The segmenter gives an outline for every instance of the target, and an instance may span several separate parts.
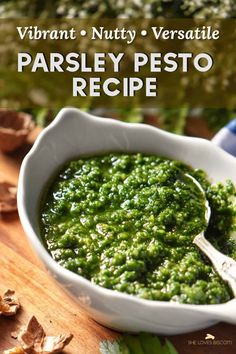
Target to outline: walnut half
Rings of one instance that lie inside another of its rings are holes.
[[[2,178],[0,178],[0,214],[1,212],[3,213],[12,212],[17,210],[17,205],[16,196],[17,190],[16,186],[6,181]]]
[[[62,352],[65,346],[69,344],[74,335],[70,334],[64,334],[56,336],[46,336],[42,326],[40,325],[35,316],[32,316],[29,321],[27,325],[21,329],[19,333],[17,338],[21,345],[21,347],[16,347],[4,352],[4,354],[53,354]]]
[[[11,290],[7,290],[3,296],[4,297],[0,297],[0,315],[8,316],[12,316],[16,314],[16,313],[20,307],[20,304],[18,299],[16,295],[15,296],[15,291]]]

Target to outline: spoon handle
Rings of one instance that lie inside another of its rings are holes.
[[[211,261],[215,269],[224,281],[228,282],[228,283],[232,290],[235,298],[236,298],[236,261],[235,261],[231,258],[223,254],[219,251],[204,237],[203,233],[201,233],[195,237],[193,243],[197,245],[202,251]]]

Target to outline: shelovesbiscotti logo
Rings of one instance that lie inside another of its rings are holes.
[[[187,342],[188,345],[222,345],[224,346],[229,345],[233,345],[233,341],[232,340],[227,338],[228,339],[217,339],[216,336],[210,333],[206,333],[205,338],[203,339],[189,339]]]

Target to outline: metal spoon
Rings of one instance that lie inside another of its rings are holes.
[[[215,269],[223,280],[227,282],[231,288],[233,292],[234,297],[236,298],[236,262],[232,258],[225,255],[219,251],[205,238],[204,234],[204,230],[194,238],[193,243],[197,245],[205,255],[209,258],[213,265]],[[210,218],[211,214],[211,210],[208,202],[205,195],[205,192],[199,182],[195,178],[188,174],[185,174],[186,177],[190,178],[202,193],[204,195],[206,211],[205,216],[208,225]]]

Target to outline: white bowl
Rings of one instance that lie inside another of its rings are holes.
[[[146,300],[134,296],[103,288],[93,284],[88,280],[58,265],[47,252],[40,237],[38,208],[42,192],[55,170],[66,161],[82,154],[94,154],[111,151],[123,151],[152,153],[180,160],[197,168],[201,168],[207,172],[209,177],[213,182],[224,181],[229,178],[236,183],[236,159],[223,151],[212,143],[202,139],[178,136],[143,124],[129,124],[109,119],[95,117],[72,108],[66,108],[61,110],[53,123],[40,134],[31,150],[23,161],[20,173],[18,193],[18,205],[21,222],[31,244],[36,253],[50,273],[62,286],[65,290],[77,300],[79,304],[86,308],[92,318],[103,325],[117,330],[134,332],[145,331],[162,334],[174,334],[183,333],[207,327],[221,321],[236,324],[236,298],[224,304],[214,305],[195,305]]]

